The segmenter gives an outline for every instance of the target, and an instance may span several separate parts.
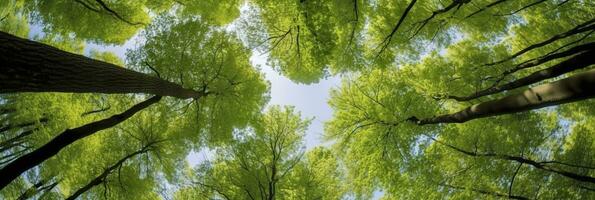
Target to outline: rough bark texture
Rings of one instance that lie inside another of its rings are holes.
[[[0,93],[27,92],[61,92],[84,93],[147,93],[162,96],[170,96],[180,98],[200,98],[204,93],[184,88],[180,85],[155,77],[123,68],[116,65],[96,60],[80,55],[70,53],[41,43],[19,38],[0,31]]]
[[[408,120],[419,125],[446,123],[463,123],[470,120],[487,117],[520,112],[534,109],[578,101],[595,97],[595,68],[591,70],[560,80],[550,83],[540,85],[526,90],[521,93],[510,95],[503,98],[476,104],[458,112],[424,119],[419,119],[416,117],[410,117]]]
[[[124,112],[99,121],[93,122],[74,129],[68,129],[66,130],[46,144],[39,148],[21,157],[10,163],[0,170],[0,190],[10,183],[24,172],[36,166],[55,155],[61,150],[76,141],[100,131],[114,126],[122,122],[131,117],[136,113],[157,102],[161,99],[161,96],[156,96],[135,105]]]

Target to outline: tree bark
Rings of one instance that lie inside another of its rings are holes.
[[[547,79],[556,77],[575,70],[584,68],[589,66],[595,63],[595,59],[592,58],[595,56],[595,50],[589,48],[589,50],[573,57],[560,63],[548,68],[537,71],[527,76],[512,82],[499,86],[492,87],[475,93],[472,95],[463,97],[453,96],[449,96],[448,98],[457,100],[458,101],[467,101],[481,97],[525,86],[542,81]]]
[[[184,99],[201,97],[205,93],[184,88],[180,85],[155,77],[123,68],[119,66],[60,50],[54,47],[37,42],[24,39],[0,31],[0,68],[0,93],[29,92],[60,92],[83,93],[147,93],[162,96],[170,96]]]
[[[110,175],[114,170],[118,168],[126,161],[134,156],[148,152],[150,146],[146,146],[141,149],[130,154],[121,159],[115,164],[109,167],[103,171],[100,175],[96,177],[87,184],[81,188],[79,189],[66,199],[67,200],[74,200],[79,196],[94,187],[104,182],[108,175]]]
[[[407,120],[420,125],[446,123],[463,123],[475,119],[519,112],[578,101],[595,97],[595,68],[591,70],[560,80],[550,83],[544,84],[528,89],[521,93],[510,95],[503,98],[476,104],[458,112],[429,118],[419,119],[414,116]]]
[[[94,122],[72,129],[68,129],[66,130],[46,144],[39,148],[21,157],[10,163],[0,170],[0,190],[10,183],[24,172],[38,165],[44,161],[59,153],[59,151],[71,144],[81,139],[91,135],[97,132],[114,126],[122,122],[131,117],[136,113],[157,102],[161,99],[161,96],[155,96],[151,98],[135,105],[121,113],[99,121]]]

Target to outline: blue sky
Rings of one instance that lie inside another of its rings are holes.
[[[259,66],[266,78],[271,83],[270,94],[271,98],[267,106],[274,105],[287,105],[294,106],[296,110],[300,112],[303,118],[314,118],[305,136],[304,141],[307,150],[323,144],[322,136],[324,131],[324,122],[328,120],[332,117],[332,111],[328,104],[330,89],[339,87],[341,79],[337,76],[332,76],[321,80],[317,83],[308,85],[296,83],[283,76],[273,69],[267,63],[267,55],[263,55],[257,52],[253,52],[250,62],[254,66]],[[93,44],[87,44],[85,52],[88,54],[92,49],[100,51],[108,51],[114,53],[124,60],[126,50],[134,48],[134,44],[140,38],[134,37],[121,46],[109,46]],[[211,157],[207,149],[197,153],[191,153],[187,158],[192,165],[198,164],[202,161]]]
[[[313,118],[304,138],[304,143],[307,150],[323,144],[322,136],[324,132],[324,122],[328,120],[332,117],[332,111],[330,107],[327,103],[329,99],[330,89],[339,87],[341,79],[337,76],[332,76],[321,80],[317,83],[308,85],[295,83],[274,70],[267,63],[267,56],[257,52],[253,52],[250,61],[253,66],[259,66],[265,76],[265,79],[269,81],[271,85],[271,89],[270,93],[271,99],[267,106],[274,105],[287,105],[294,106],[296,110],[301,112],[303,118]],[[123,61],[127,60],[125,54],[127,50],[135,48],[135,43],[144,41],[137,34],[122,45],[117,46],[113,45],[100,45],[92,43],[87,43],[85,49],[85,54],[89,55],[90,50],[107,51],[118,55]],[[207,153],[208,149],[199,153],[192,153],[188,157],[190,164],[196,164],[208,157]],[[39,24],[30,24],[30,31],[29,38],[36,36],[44,36],[42,28]]]
[[[271,83],[270,94],[271,98],[267,106],[276,105],[285,105],[294,106],[296,110],[300,112],[303,118],[314,118],[307,131],[304,139],[304,143],[307,150],[323,144],[324,122],[331,119],[332,115],[332,111],[329,105],[327,104],[331,88],[339,87],[340,82],[340,78],[335,76],[320,80],[319,83],[307,85],[295,83],[272,69],[272,67],[266,64],[267,59],[266,55],[261,55],[260,53],[254,52],[250,60],[253,66],[259,66],[264,74],[266,79]],[[191,153],[187,158],[191,165],[195,165],[201,162],[212,158],[210,151],[205,149],[197,153]]]
[[[323,144],[322,137],[324,130],[324,122],[328,120],[332,117],[332,111],[327,103],[329,99],[330,89],[339,87],[341,79],[337,76],[332,76],[321,80],[317,83],[308,85],[296,83],[283,76],[266,64],[267,56],[257,52],[253,52],[250,61],[253,66],[259,66],[264,74],[266,80],[270,81],[271,87],[270,95],[271,99],[267,106],[274,105],[287,105],[294,106],[296,110],[301,112],[303,118],[314,118],[306,134],[304,142],[307,150]],[[137,35],[128,40],[125,44],[119,46],[109,45],[100,45],[92,43],[87,43],[85,49],[85,54],[89,55],[90,50],[106,51],[111,52],[119,56],[122,60],[126,60],[125,54],[127,50],[135,48],[135,44],[143,39]],[[199,153],[192,153],[187,157],[190,163],[195,165],[209,157],[207,149]],[[42,27],[36,24],[30,24],[31,31],[28,37],[32,38],[37,35],[43,37]]]
[[[316,84],[307,85],[295,83],[273,70],[270,66],[266,65],[266,57],[259,54],[254,54],[251,58],[251,63],[256,66],[261,66],[262,70],[265,74],[266,79],[271,82],[271,99],[268,105],[288,105],[295,106],[296,110],[301,111],[302,117],[309,118],[315,117],[306,133],[305,142],[307,149],[320,145],[323,141],[322,138],[324,122],[328,120],[332,117],[332,111],[327,103],[329,99],[329,93],[331,88],[339,87],[340,83],[340,78],[336,76],[331,77],[322,80]]]
[[[307,131],[303,142],[307,150],[317,146],[328,144],[323,141],[324,123],[332,118],[332,110],[328,104],[330,89],[339,87],[341,80],[339,76],[332,76],[321,80],[317,83],[308,85],[295,83],[274,70],[267,63],[267,55],[263,55],[258,52],[253,52],[250,62],[254,67],[258,66],[265,75],[265,79],[270,82],[270,100],[267,106],[276,105],[287,105],[294,106],[296,110],[300,112],[303,118],[313,118],[313,119]],[[126,59],[125,53],[129,49],[133,49],[138,41],[142,41],[142,39],[135,36],[122,45],[118,46],[108,45],[100,45],[91,43],[87,43],[85,49],[85,54],[89,55],[90,50],[107,51],[115,54],[125,61]],[[199,152],[191,152],[186,159],[192,165],[196,165],[202,162],[213,158],[213,152],[208,149],[204,149]],[[30,31],[29,38],[36,36],[44,36],[41,26],[34,24],[30,24]],[[373,199],[379,199],[383,193],[379,191],[375,191],[373,195]]]

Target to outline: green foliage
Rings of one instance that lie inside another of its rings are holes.
[[[177,192],[176,199],[197,199],[205,198],[246,199],[250,198],[257,199],[338,199],[344,195],[344,190],[340,188],[341,174],[337,160],[329,150],[318,148],[311,151],[304,156],[302,141],[303,135],[311,120],[302,120],[300,116],[292,107],[271,106],[266,113],[254,120],[250,129],[237,132],[238,142],[226,147],[216,150],[217,155],[212,162],[205,163],[201,165],[191,173],[190,186]]]
[[[27,2],[29,10],[34,10],[33,19],[39,23],[44,23],[44,32],[53,33],[58,33],[64,35],[68,35],[73,34],[82,39],[98,43],[117,44],[122,44],[141,29],[145,25],[151,20],[143,1],[103,1],[106,6],[109,10],[104,7],[99,3],[95,1],[79,0],[81,1],[31,1]]]
[[[29,33],[28,18],[27,13],[22,10],[24,6],[24,1],[16,0],[9,0],[0,2],[0,30],[4,31],[11,34],[22,37],[26,37]]]
[[[159,73],[161,77],[178,83],[186,87],[207,93],[206,97],[189,102],[180,102],[176,100],[176,106],[189,118],[184,125],[190,132],[189,138],[195,138],[197,144],[199,140],[196,136],[205,137],[206,142],[214,144],[231,139],[232,129],[245,126],[250,119],[259,112],[261,108],[268,99],[267,94],[268,86],[263,80],[262,74],[252,67],[249,62],[250,52],[232,35],[212,27],[206,22],[196,19],[180,20],[165,16],[156,20],[143,34],[146,39],[143,45],[135,50],[128,52],[128,60],[132,67],[149,72],[151,67]]]
[[[349,1],[340,0],[332,1],[303,1],[285,0],[283,1],[254,1],[257,7],[251,8],[256,10],[245,28],[252,31],[246,33],[253,39],[252,45],[269,54],[269,62],[275,69],[296,82],[303,83],[316,83],[321,78],[326,77],[329,73],[327,69],[329,65],[333,71],[344,71],[343,68],[358,69],[358,53],[356,49],[357,45],[358,31],[362,28],[363,20],[352,14],[353,4]]]
[[[213,0],[189,1],[181,0],[176,2],[182,5],[181,15],[191,15],[200,16],[204,20],[220,26],[223,25],[227,25],[240,16],[240,6],[243,1],[239,0],[231,0],[223,1]]]
[[[582,175],[593,176],[591,153],[595,150],[590,142],[575,142],[577,137],[582,141],[593,141],[593,136],[582,124],[591,119],[593,114],[589,101],[526,113],[481,119],[459,124],[418,126],[406,120],[412,116],[429,117],[458,111],[475,103],[499,98],[526,88],[490,95],[467,103],[444,99],[448,95],[466,95],[502,83],[513,81],[556,64],[565,59],[559,59],[509,75],[501,75],[524,61],[546,55],[557,49],[566,49],[571,45],[593,42],[593,37],[587,32],[570,36],[530,51],[515,58],[489,66],[485,64],[504,59],[529,46],[543,41],[592,19],[593,11],[582,8],[584,2],[576,2],[558,6],[559,2],[549,1],[510,16],[493,16],[503,13],[511,13],[530,3],[523,1],[507,1],[465,19],[469,15],[489,3],[476,1],[435,17],[413,38],[416,23],[430,16],[431,11],[446,7],[433,5],[431,1],[418,1],[386,50],[373,61],[382,69],[366,70],[344,81],[341,87],[332,91],[330,104],[334,111],[334,118],[327,124],[325,133],[329,139],[339,141],[335,147],[348,169],[348,178],[357,197],[369,198],[375,190],[383,190],[385,199],[496,198],[495,194],[520,196],[540,199],[593,198],[587,184],[526,164],[519,167],[519,162],[488,157],[470,156],[447,146],[446,144],[471,152],[490,153],[524,157],[538,162],[551,161],[578,164],[582,167],[559,164],[546,164],[551,167]],[[369,43],[377,44],[383,41],[409,2],[379,2],[369,27]],[[442,29],[437,27],[441,20],[448,22]],[[434,37],[434,32],[441,29],[443,33]],[[551,18],[566,19],[559,23]],[[370,51],[369,56],[376,55],[377,51]]]
[[[152,142],[156,142],[148,151],[126,160],[97,185],[82,194],[80,199],[245,199],[264,199],[273,196],[277,199],[370,199],[380,190],[384,199],[492,199],[523,196],[532,199],[594,199],[594,184],[570,178],[554,170],[562,171],[579,176],[595,177],[595,108],[589,100],[515,114],[478,119],[458,124],[417,125],[411,122],[412,117],[424,118],[456,112],[477,103],[498,99],[528,89],[529,85],[465,101],[454,101],[448,96],[464,96],[519,79],[567,60],[570,56],[550,60],[533,67],[514,71],[520,65],[579,46],[595,42],[593,35],[595,5],[592,1],[484,0],[411,1],[377,0],[302,0],[200,1],[178,0],[165,1],[65,0],[8,0],[0,2],[0,31],[42,42],[60,49],[153,75],[205,94],[202,98],[183,100],[167,98],[118,125],[76,142],[34,169],[28,171],[0,192],[0,199],[15,199],[26,196],[35,199],[65,199],[126,156]],[[99,94],[24,93],[0,95],[0,167],[46,143],[65,130],[110,117],[149,97],[141,94],[104,95]],[[269,86],[260,70],[249,63],[252,52],[268,56],[268,62],[275,70],[297,83],[311,84],[329,76],[341,75],[343,84],[331,90],[330,104],[334,117],[326,123],[324,137],[331,147],[304,149],[304,135],[312,119],[304,119],[294,107],[273,106],[263,109],[269,99]],[[114,45],[131,44],[132,38],[138,43],[122,58],[110,51],[87,49],[87,44]],[[186,158],[190,153],[201,151],[213,158],[191,167]],[[569,36],[563,35],[584,23],[589,27]],[[536,84],[547,83],[583,71],[578,70]],[[523,163],[505,156],[517,156],[542,165]],[[534,46],[551,38],[551,42]]]

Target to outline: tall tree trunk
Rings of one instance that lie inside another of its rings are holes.
[[[134,156],[148,152],[149,150],[150,145],[148,145],[143,147],[143,148],[128,155],[119,160],[118,162],[104,170],[101,174],[96,177],[87,184],[73,193],[70,197],[66,198],[66,200],[74,200],[79,196],[94,187],[104,182],[108,175],[109,175],[115,170],[121,166],[126,161]]]
[[[114,126],[122,122],[131,117],[136,113],[157,102],[161,99],[161,96],[155,96],[151,98],[135,105],[122,113],[110,117],[99,121],[94,122],[72,129],[68,129],[66,130],[46,144],[39,148],[21,157],[10,163],[0,170],[0,190],[10,183],[24,172],[36,166],[55,155],[61,150],[74,142],[91,135],[97,132]]]
[[[578,101],[595,97],[595,69],[590,70],[561,80],[550,83],[544,84],[528,89],[521,93],[507,96],[503,98],[476,104],[458,112],[429,118],[419,119],[414,116],[407,119],[419,125],[446,123],[462,123],[474,119],[513,113],[521,112],[534,109]]]
[[[61,92],[84,93],[147,93],[162,96],[170,96],[180,98],[199,98],[205,93],[184,88],[180,85],[155,77],[123,68],[119,66],[63,51],[51,46],[21,38],[2,32],[0,32],[0,85],[0,93],[25,92]]]

